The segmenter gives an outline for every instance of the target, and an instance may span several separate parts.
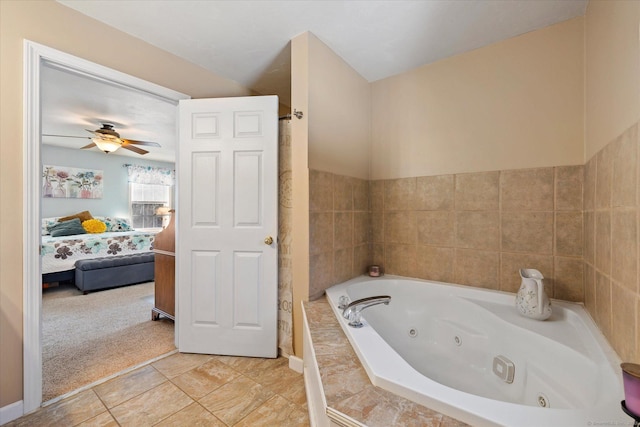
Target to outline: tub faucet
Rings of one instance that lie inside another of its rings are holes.
[[[363,326],[361,319],[361,314],[362,310],[375,305],[382,304],[388,305],[392,297],[383,295],[384,296],[375,296],[359,299],[350,303],[343,311],[343,317],[349,320],[348,325],[355,328],[359,328]]]

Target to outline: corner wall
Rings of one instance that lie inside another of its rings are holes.
[[[309,53],[308,110],[303,112],[309,116],[309,168],[364,179],[369,179],[371,107],[370,84],[313,34],[306,32]]]
[[[591,0],[588,6],[585,21],[585,46],[586,56],[585,81],[586,101],[585,105],[586,125],[584,183],[584,210],[585,306],[623,361],[640,363],[640,136],[640,1],[597,1]]]

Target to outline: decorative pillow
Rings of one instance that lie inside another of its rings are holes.
[[[133,230],[129,218],[113,217],[98,217],[105,223],[107,228],[106,232],[122,232],[129,231]]]
[[[50,227],[49,230],[51,236],[55,237],[72,235],[85,234],[86,232],[78,218],[75,218],[70,220],[58,223]]]
[[[41,235],[44,236],[49,235],[49,228],[54,225],[58,223],[58,217],[52,217],[48,218],[43,218],[41,222]]]
[[[65,217],[62,217],[57,220],[60,222],[65,222],[75,218],[79,219],[81,223],[88,220],[93,219],[93,217],[89,211],[83,211],[76,214]]]
[[[107,228],[105,223],[97,219],[93,218],[94,219],[87,220],[82,222],[82,226],[86,231],[86,232],[94,234],[101,233],[105,232]]]

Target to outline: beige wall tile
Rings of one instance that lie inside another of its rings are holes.
[[[455,248],[425,246],[418,245],[417,250],[417,260],[416,273],[418,278],[452,283],[454,280],[454,273],[453,268],[454,264],[455,252]]]
[[[555,168],[555,196],[556,210],[575,210],[582,211],[583,207],[583,190],[584,168],[583,164],[575,166],[563,166]]]
[[[569,301],[580,302],[584,301],[585,296],[584,289],[584,263],[581,258],[555,257],[554,280],[553,293],[548,293],[555,298]]]
[[[596,272],[596,281],[595,285],[596,303],[596,322],[607,339],[611,341],[612,337],[611,332],[611,285],[609,277],[597,271]]]
[[[384,243],[376,243],[370,245],[371,257],[371,263],[382,267],[384,272],[386,268],[385,257]]]
[[[591,263],[593,266],[595,263],[595,213],[592,211],[586,211],[584,214],[584,229],[583,233],[584,239],[584,257],[585,261]]]
[[[333,250],[334,228],[334,216],[332,212],[310,212],[309,217],[309,237],[310,255]]]
[[[466,248],[490,250],[500,250],[500,218],[498,212],[484,211],[479,212],[471,211],[457,211],[455,217],[455,222],[456,235],[455,246],[461,248]]]
[[[333,265],[334,259],[334,255],[333,251],[329,251],[318,254],[310,255],[310,272],[309,299],[311,300],[319,298],[324,292],[324,290],[334,284],[333,273],[334,269]]]
[[[354,228],[353,221],[353,212],[334,212],[334,249],[341,249],[353,246],[353,232]]]
[[[370,224],[369,213],[362,211],[353,212],[353,221],[354,227],[353,245],[359,245],[368,243],[370,240],[369,236]]]
[[[404,178],[400,179],[385,180],[384,195],[384,211],[412,210],[415,209],[416,178]]]
[[[552,256],[521,253],[513,253],[501,252],[500,275],[500,290],[508,292],[517,292],[521,284],[521,278],[518,271],[522,268],[533,268],[538,270],[546,278],[545,283],[548,295],[552,296],[553,278],[553,260]]]
[[[612,153],[612,146],[608,145],[597,154],[596,157],[597,164],[596,177],[595,209],[609,208],[611,204],[612,166],[613,168]]]
[[[329,211],[333,210],[333,174],[326,172],[313,170],[309,170],[309,204],[310,211]]]
[[[367,267],[372,264],[372,258],[371,249],[370,245],[366,244],[362,244],[354,247],[353,252],[353,265],[352,278],[363,274],[367,271]]]
[[[556,212],[555,217],[555,254],[563,256],[582,256],[583,248],[583,217],[581,211],[572,212],[568,211],[564,212]]]
[[[450,247],[454,245],[454,215],[448,211],[417,211],[418,244],[436,246],[448,246]]]
[[[612,345],[623,361],[627,361],[632,360],[635,356],[636,343],[635,341],[637,336],[636,327],[636,300],[637,294],[628,290],[625,286],[621,286],[614,281],[612,284]]]
[[[595,217],[595,231],[596,229],[595,242],[596,247],[595,254],[595,267],[602,272],[609,274],[611,270],[611,216],[610,211],[597,211]]]
[[[588,211],[595,209],[595,197],[596,185],[597,163],[597,155],[595,155],[584,165],[584,184],[583,197],[584,209]]]
[[[349,247],[343,249],[339,249],[334,252],[334,284],[341,283],[348,280],[352,278],[353,268],[353,248]]]
[[[595,268],[591,265],[585,263],[584,268],[584,290],[585,296],[584,300],[585,306],[588,311],[591,315],[594,320],[596,319],[596,289]]]
[[[370,215],[370,232],[369,230],[370,241],[373,243],[384,243],[384,213],[382,212],[372,211]]]
[[[417,234],[416,211],[385,211],[384,221],[385,243],[416,244],[417,238]]]
[[[374,212],[383,211],[384,209],[384,202],[385,180],[378,180],[374,181],[369,181],[369,209]]]
[[[407,245],[386,243],[384,248],[385,254],[385,270],[386,274],[392,274],[412,277],[416,277],[416,245]]]
[[[369,211],[369,186],[368,181],[361,179],[355,178],[351,178],[352,182],[353,196],[353,209],[356,211]]]
[[[552,254],[553,246],[553,212],[502,212],[502,250],[507,251],[522,252],[544,254]]]
[[[631,209],[619,210],[613,210],[611,216],[611,237],[612,241],[611,250],[611,275],[613,279],[619,282],[628,289],[636,294],[638,290],[637,269],[638,255],[637,239],[638,235],[637,226],[637,213],[635,208]]]
[[[492,251],[484,251],[465,249],[455,249],[454,274],[455,283],[477,287],[495,289],[499,289],[499,277],[498,273],[499,267],[499,253]]]
[[[636,207],[637,183],[638,145],[635,135],[635,127],[632,127],[614,142],[612,147],[613,159],[612,192],[612,206],[616,207],[620,206],[631,207]]]
[[[457,174],[455,178],[455,210],[497,210],[499,207],[499,180],[500,172],[483,172],[477,173]]]
[[[353,210],[353,190],[352,185],[353,181],[352,178],[340,175],[333,175],[333,209],[337,211],[349,211]]]
[[[417,177],[416,206],[416,210],[452,210],[454,206],[454,175],[438,175],[440,176]]]
[[[536,169],[527,169],[503,171],[500,175],[501,201],[503,211],[523,210],[548,211],[554,209],[554,168],[538,168]]]

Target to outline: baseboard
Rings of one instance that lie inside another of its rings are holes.
[[[289,368],[299,373],[303,373],[303,359],[300,358],[292,355],[290,355],[289,358]]]
[[[24,414],[23,402],[22,400],[0,408],[0,425],[3,425],[20,417]]]

